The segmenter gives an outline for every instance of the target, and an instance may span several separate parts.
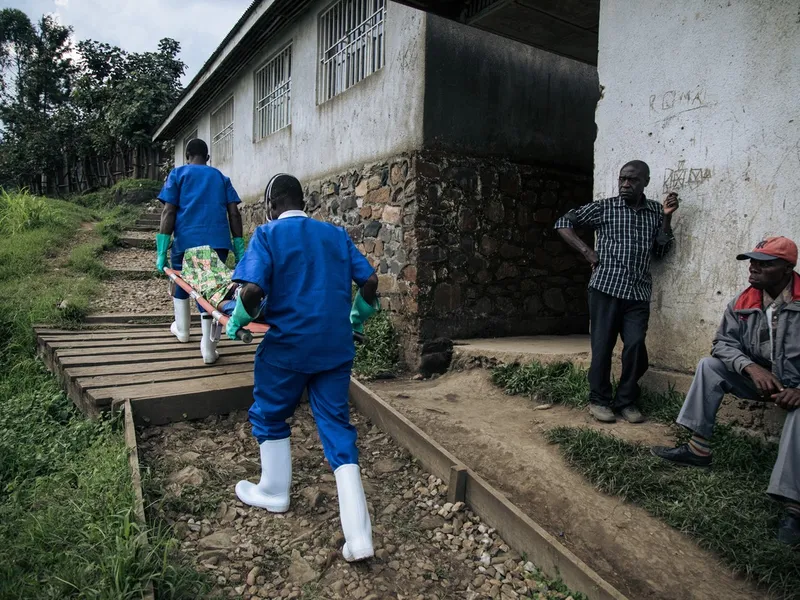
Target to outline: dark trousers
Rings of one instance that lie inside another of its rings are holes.
[[[590,402],[619,409],[634,403],[638,400],[640,392],[638,381],[648,369],[648,357],[645,341],[650,315],[650,306],[648,301],[623,300],[590,288],[589,297],[591,350],[592,354],[589,373],[590,395]],[[616,398],[612,398],[611,367],[613,352],[618,336],[621,336],[624,346],[622,356],[622,372],[617,391]]]

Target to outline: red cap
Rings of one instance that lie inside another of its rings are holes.
[[[767,238],[757,244],[752,252],[741,254],[737,256],[737,260],[749,260],[768,261],[776,259],[782,259],[788,262],[793,266],[797,265],[798,251],[796,244],[784,236]]]

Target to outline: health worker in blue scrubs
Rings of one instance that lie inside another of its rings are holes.
[[[291,476],[290,427],[285,421],[292,416],[306,387],[325,455],[336,478],[342,528],[346,540],[341,552],[347,561],[359,561],[373,556],[371,525],[358,464],[357,434],[349,419],[348,389],[355,352],[353,334],[378,308],[376,274],[367,259],[358,251],[343,228],[308,218],[304,211],[303,191],[297,178],[280,173],[270,181],[265,196],[270,221],[256,230],[232,278],[243,285],[226,331],[233,340],[237,331],[255,318],[263,304],[264,316],[270,327],[255,355],[254,402],[249,412],[253,433],[259,443],[262,473],[258,484],[240,480],[235,490],[242,503],[282,513],[289,509]],[[353,281],[361,289],[352,301]]]
[[[230,180],[217,169],[207,164],[209,159],[207,143],[200,139],[193,139],[186,146],[186,164],[171,171],[158,198],[164,204],[159,232],[156,236],[157,252],[157,269],[162,272],[167,264],[167,255],[172,234],[171,264],[173,270],[181,270],[184,252],[190,248],[208,246],[215,249],[221,260],[225,262],[232,248],[238,263],[245,251],[242,220],[238,205],[241,201]],[[190,311],[189,294],[179,287],[174,285],[173,297],[175,318],[170,330],[182,344],[188,342],[190,335]],[[213,364],[218,359],[217,344],[221,333],[211,317],[200,308],[202,330],[201,353],[205,364]]]

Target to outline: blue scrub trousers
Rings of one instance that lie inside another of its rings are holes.
[[[325,456],[334,471],[340,466],[347,464],[358,464],[358,451],[356,447],[357,432],[349,419],[349,390],[352,360],[330,371],[316,373],[304,373],[285,369],[271,365],[260,359],[263,347],[257,352],[254,375],[254,403],[248,412],[253,432],[259,444],[267,440],[284,439],[290,437],[290,427],[285,421],[293,415],[306,386],[312,412],[317,425]]]
[[[173,252],[171,256],[170,264],[172,269],[177,271],[181,270],[184,257],[184,253],[177,254]],[[180,287],[176,285],[173,298],[181,300],[190,298],[190,295]],[[229,253],[229,249],[215,249],[221,261],[226,263]],[[205,310],[198,305],[197,306],[200,313],[205,313]]]

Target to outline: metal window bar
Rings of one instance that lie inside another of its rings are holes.
[[[257,72],[255,77],[256,99],[255,139],[259,140],[291,124],[291,70],[292,50],[291,45],[282,51]]]
[[[385,22],[386,0],[340,0],[320,16],[318,33],[319,57],[318,103],[322,103],[343,92],[380,69],[385,65]]]
[[[233,154],[234,112],[234,102],[232,97],[211,115],[211,120],[212,132],[217,132],[213,135],[212,142],[212,158],[218,164],[231,158]]]

